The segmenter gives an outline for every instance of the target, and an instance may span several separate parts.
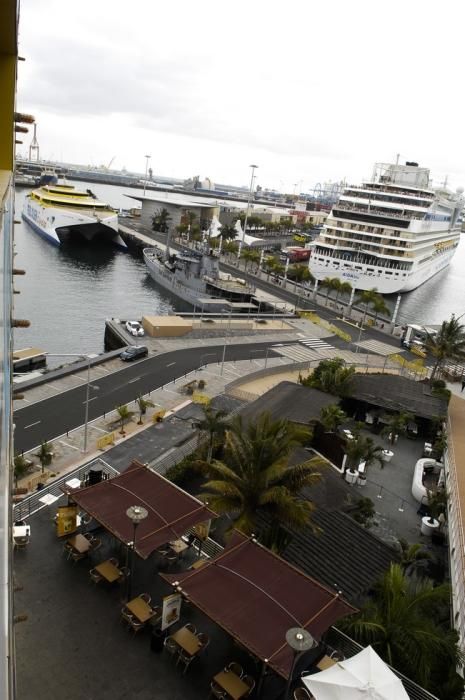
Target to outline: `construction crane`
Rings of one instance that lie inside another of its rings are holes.
[[[108,165],[107,167],[106,165],[106,169],[109,170],[114,161],[116,157],[117,156],[113,156]]]

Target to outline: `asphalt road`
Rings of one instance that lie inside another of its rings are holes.
[[[160,387],[196,369],[202,364],[214,362],[213,354],[221,362],[224,345],[216,345],[175,351],[133,362],[124,369],[98,380],[98,390],[92,390],[89,403],[89,421],[113,410],[118,405],[129,403],[136,398]],[[37,446],[44,440],[50,440],[84,424],[86,393],[86,383],[76,388],[17,410],[14,413],[15,430],[14,435],[14,444],[15,452],[27,451]],[[225,361],[249,359],[252,355],[257,360],[260,356],[257,351],[262,350],[265,358],[266,348],[277,342],[265,342],[226,346]]]

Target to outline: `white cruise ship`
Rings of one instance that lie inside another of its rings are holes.
[[[354,288],[361,290],[376,288],[378,292],[385,294],[411,291],[447,266],[458,246],[464,201],[462,188],[453,193],[446,189],[435,189],[431,187],[429,170],[408,161],[405,165],[376,163],[371,181],[358,186],[346,186],[338,201],[333,207],[318,238],[312,244],[311,271],[317,280],[335,277],[351,283]]]
[[[100,201],[89,191],[77,190],[74,186],[66,184],[49,184],[32,191],[25,200],[22,216],[38,234],[54,245],[59,246],[73,237],[77,236],[89,241],[96,239],[106,240],[123,248],[127,248],[118,231],[118,214],[106,204]]]

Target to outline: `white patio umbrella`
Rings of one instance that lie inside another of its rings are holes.
[[[410,700],[401,681],[369,645],[355,656],[346,660],[338,662],[333,666],[323,671],[302,678],[303,682],[317,700]]]

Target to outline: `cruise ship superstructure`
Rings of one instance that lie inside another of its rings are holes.
[[[49,242],[58,246],[72,238],[77,236],[89,241],[99,239],[111,242],[121,247],[127,248],[118,231],[118,214],[105,203],[99,200],[89,191],[82,191],[69,184],[49,184],[32,191],[26,198],[22,215],[35,231]]]
[[[362,290],[376,288],[378,292],[385,294],[412,291],[448,265],[458,245],[462,220],[463,188],[454,193],[446,189],[432,189],[429,170],[409,161],[405,165],[376,163],[372,179],[359,186],[346,186],[338,201],[333,207],[319,236],[312,244],[311,271],[317,280],[336,277],[351,283],[354,288]]]

